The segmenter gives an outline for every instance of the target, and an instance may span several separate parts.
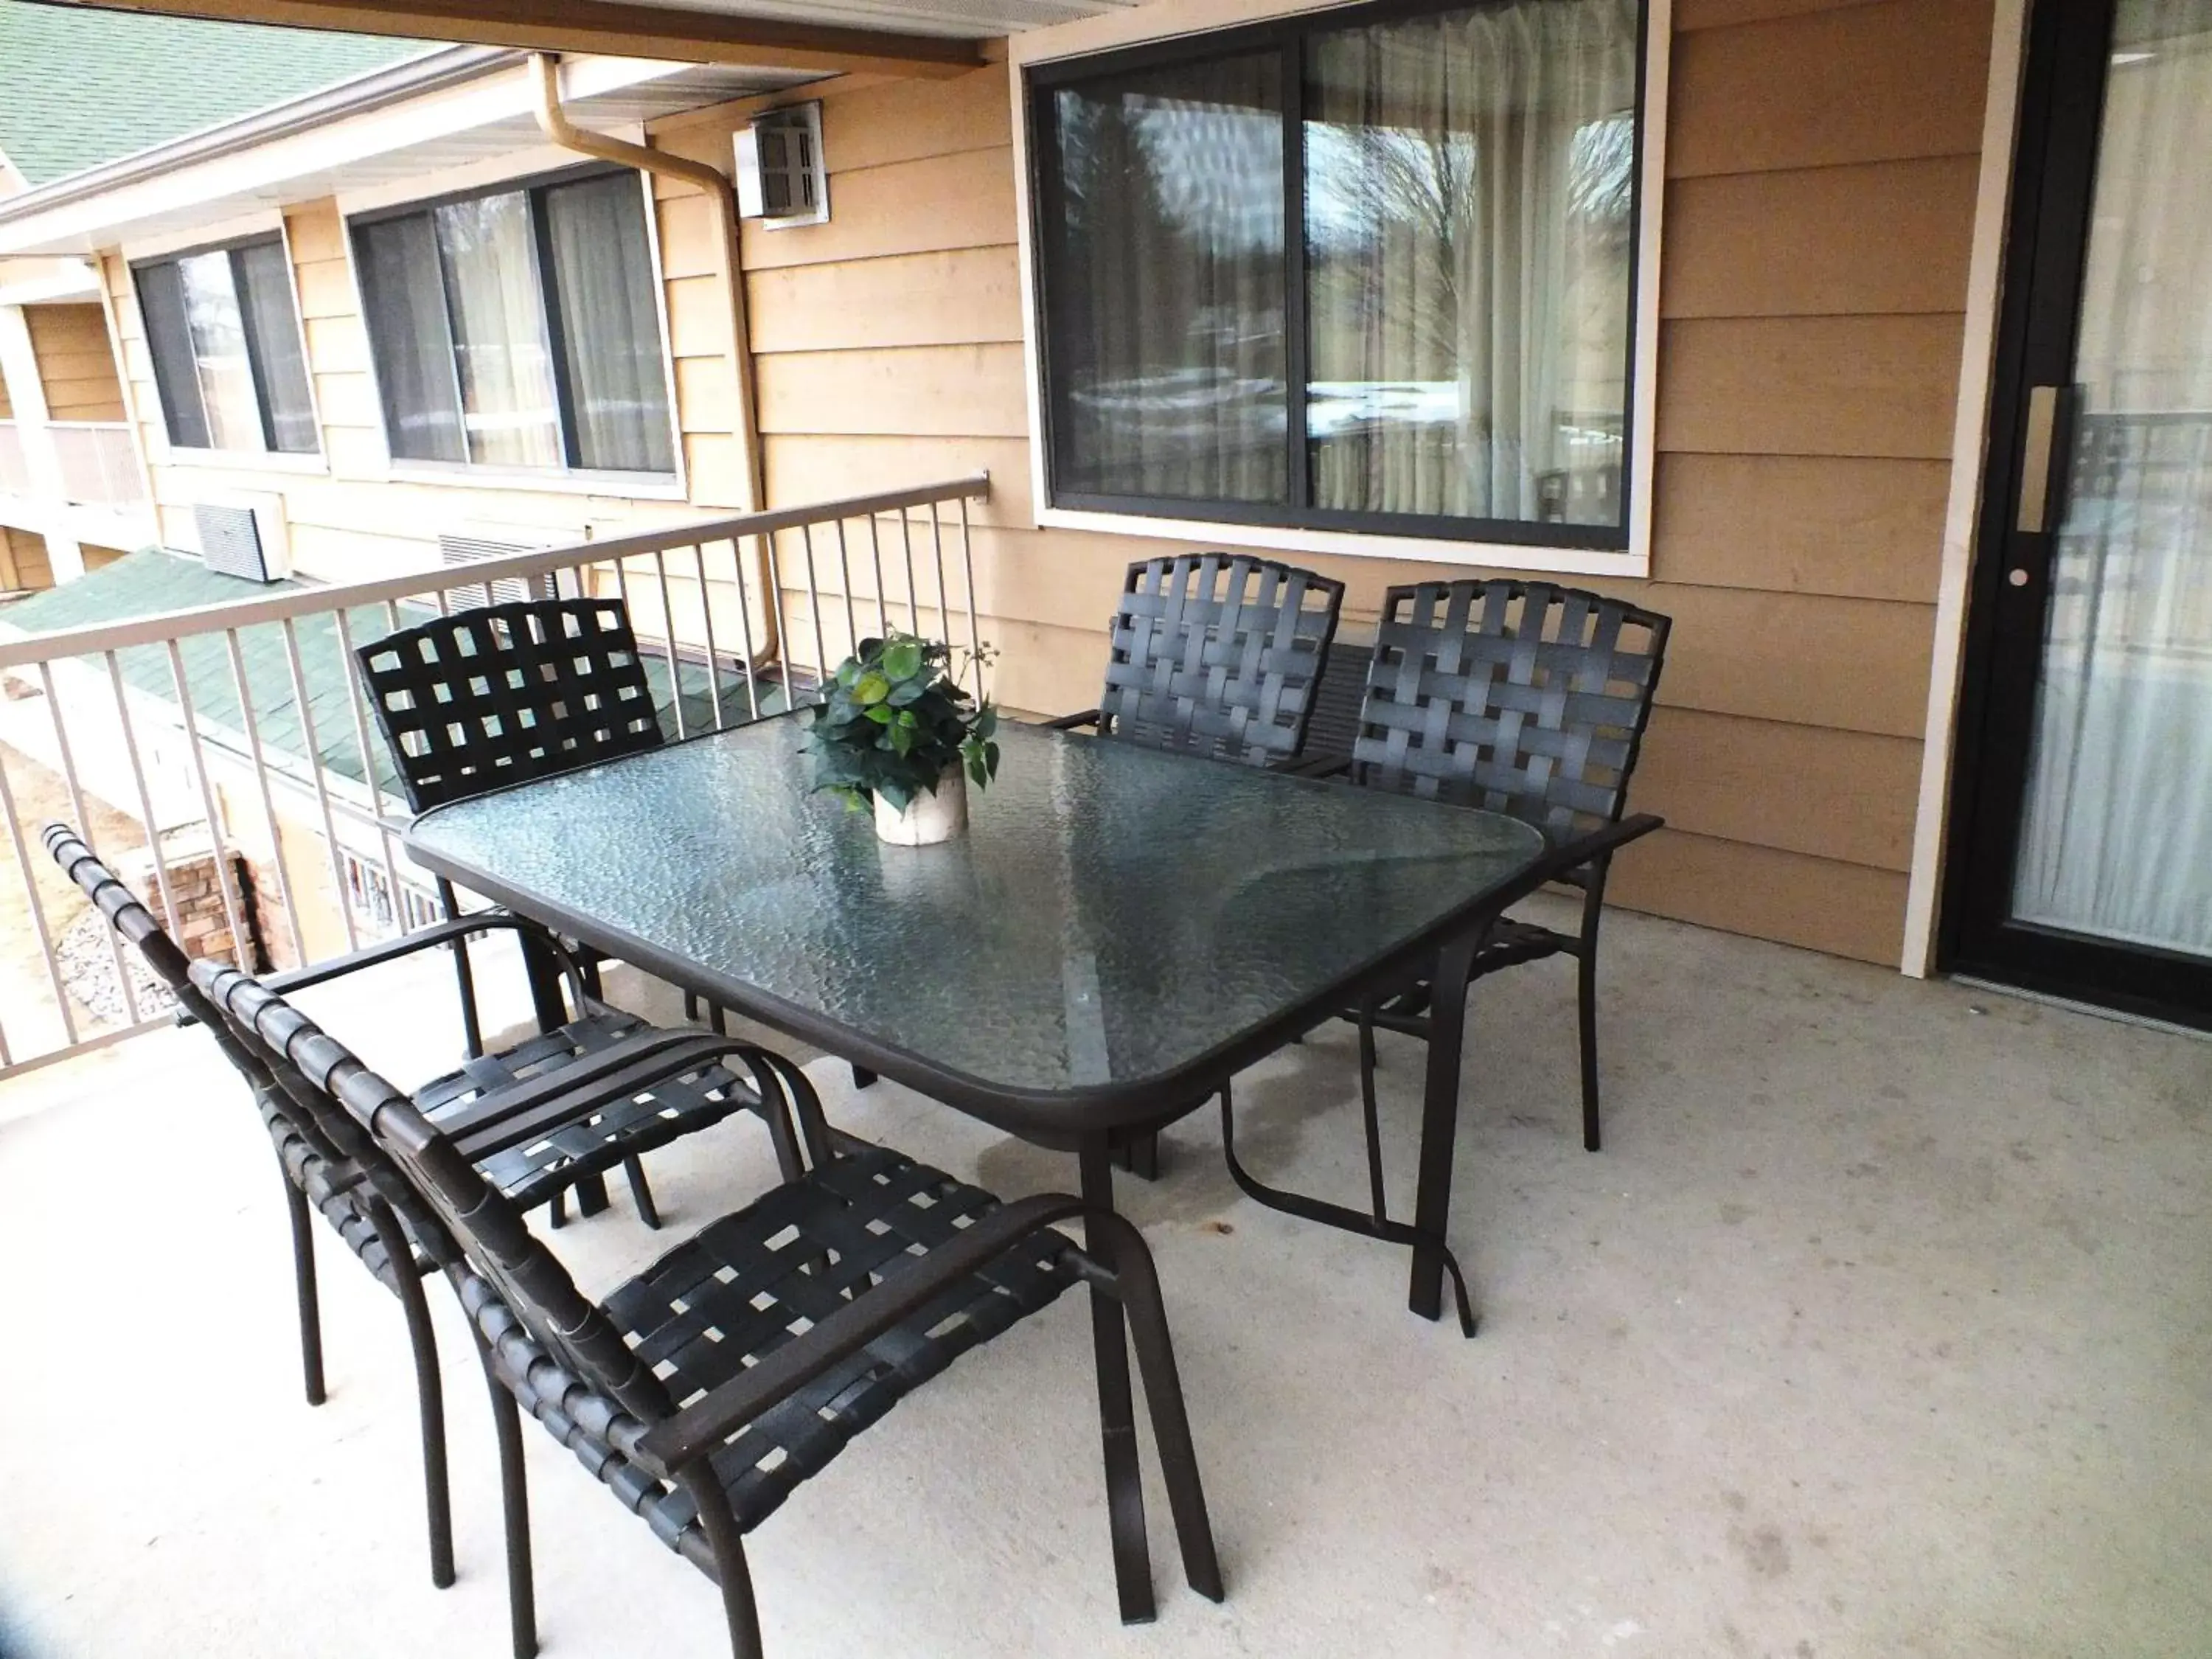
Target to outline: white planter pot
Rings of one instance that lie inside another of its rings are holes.
[[[879,795],[873,802],[875,830],[879,838],[888,843],[904,846],[923,846],[941,843],[965,832],[968,820],[964,771],[957,764],[942,774],[934,793],[926,791],[915,796],[902,811],[893,810]]]

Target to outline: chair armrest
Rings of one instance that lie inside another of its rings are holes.
[[[581,973],[571,955],[551,932],[532,920],[503,911],[481,911],[443,921],[426,928],[317,963],[264,978],[262,982],[271,991],[285,995],[482,933],[500,930],[514,932],[550,951],[580,1011],[587,1006]]]
[[[1645,812],[1610,823],[1550,853],[1522,877],[1517,896],[1523,896],[1545,884],[1609,857],[1620,848],[1664,826],[1663,817]]]
[[[635,1455],[651,1472],[663,1478],[712,1454],[733,1431],[914,1315],[951,1285],[1056,1221],[1085,1214],[1089,1207],[1073,1195],[1046,1194],[1018,1200],[994,1211],[893,1278],[842,1307],[767,1358],[649,1430],[637,1443]]]
[[[1102,712],[1097,708],[1089,709],[1040,722],[1045,730],[1072,730],[1098,726]]]

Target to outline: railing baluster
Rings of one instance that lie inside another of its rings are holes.
[[[247,952],[248,938],[243,925],[243,897],[238,890],[207,765],[179,641],[173,637],[167,642],[172,673],[201,798],[212,856],[216,867],[218,889],[231,934],[234,964],[250,972],[255,965]]]
[[[772,532],[765,538],[769,592],[763,596],[764,615],[773,607],[772,623],[780,645],[778,665],[784,690],[786,709],[792,708],[793,669],[791,642],[793,637],[782,606],[784,586],[776,536]],[[749,647],[751,639],[748,620],[747,635]]]
[[[356,654],[347,611],[341,606],[335,614],[354,732],[370,815],[375,827],[398,932],[407,932],[393,835],[386,823],[383,795],[369,739],[368,712],[356,667]],[[339,902],[349,907],[349,893],[341,890]]]
[[[757,687],[757,665],[755,660],[755,647],[750,617],[750,598],[744,572],[745,562],[742,542],[732,537],[730,540],[736,581],[743,669],[750,719],[757,720],[760,718]]]
[[[799,526],[806,563],[806,574],[810,611],[817,649],[816,665],[817,688],[827,683],[828,673],[821,617],[821,608],[811,538],[811,525],[803,524]]]
[[[120,727],[153,861],[157,888],[166,923],[173,937],[181,933],[179,915],[161,842],[161,831],[152,802],[130,710],[128,696],[117,652],[111,649],[104,653],[116,702]]]
[[[872,561],[875,584],[875,592],[878,636],[885,635],[890,631],[886,610],[887,592],[884,580],[878,515],[871,514],[866,521],[870,530]]]
[[[844,519],[841,517],[835,521],[835,526],[844,606],[848,624],[845,655],[858,651],[859,639],[850,561]]]
[[[909,631],[918,635],[925,635],[919,611],[919,597],[914,556],[911,518],[908,509],[902,507],[899,509],[909,617]]]
[[[74,1047],[80,1040],[43,906],[4,762],[0,758],[0,816],[5,817],[16,863],[24,885],[27,909],[60,1018],[66,1047]]]
[[[40,661],[39,667],[41,684],[56,738],[58,755],[77,834],[86,837],[92,830],[51,661]],[[112,928],[100,929],[106,941],[127,1015],[126,1024],[135,1025],[141,1020],[137,991],[122,951],[122,942]]]
[[[693,547],[694,572],[702,606],[703,635],[710,696],[715,731],[726,729],[720,678],[718,656],[712,618],[712,601],[706,568],[707,545],[703,542]]]
[[[939,503],[930,502],[929,508],[938,595],[938,626],[944,640],[949,646],[951,637],[951,613],[948,580],[945,568],[942,519]]]
[[[324,765],[309,702],[294,621],[286,617],[281,625],[292,689],[300,722],[304,750],[311,775],[325,836],[326,851],[333,879],[332,892],[337,901],[349,950],[359,950],[362,943],[351,905],[344,902],[347,885]],[[343,672],[350,665],[342,665]]]
[[[969,645],[975,684],[975,695],[980,702],[985,694],[979,623],[977,611],[968,498],[964,494],[958,500],[960,516],[960,539],[969,635]]]
[[[307,959],[297,904],[284,854],[283,833],[275,811],[267,765],[252,703],[251,688],[237,629],[224,630],[251,762],[264,813],[281,902],[284,907],[297,964],[304,966]]]
[[[682,742],[688,735],[683,705],[680,657],[664,552],[656,549],[653,554],[662,611],[670,678],[672,707],[675,719],[677,739]]]

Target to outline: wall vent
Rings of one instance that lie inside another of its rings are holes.
[[[779,228],[823,222],[830,218],[829,192],[821,131],[821,103],[811,101],[764,112],[735,134],[736,184],[741,216],[762,220],[767,228]]]
[[[538,576],[498,579],[488,585],[471,584],[448,589],[449,604],[455,608],[479,608],[489,604],[519,603],[557,597],[556,577],[550,572]],[[505,540],[471,535],[441,533],[438,538],[441,563],[448,568],[531,552],[560,544],[550,541]]]
[[[280,579],[283,573],[267,558],[256,513],[249,507],[197,503],[192,510],[202,558],[209,570],[235,578],[265,584]]]

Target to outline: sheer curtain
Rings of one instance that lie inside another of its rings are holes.
[[[624,173],[549,188],[544,194],[561,330],[567,350],[578,462],[584,467],[661,472],[674,471],[665,369],[640,182],[636,174]]]
[[[2205,188],[2204,158],[2212,155],[2212,40],[2203,6],[2191,0],[2121,0],[2105,114],[2076,359],[2083,406],[2069,501],[2059,536],[2027,799],[2016,872],[2014,915],[2026,921],[2148,945],[2212,956],[2212,192]]]
[[[1055,475],[1064,491],[1208,501],[1279,502],[1286,499],[1281,57],[1273,52],[1131,73],[1060,90],[1054,99],[1063,206],[1048,254],[1053,292]]]
[[[313,453],[320,445],[309,392],[289,262],[282,242],[263,242],[235,250],[234,270],[240,285],[240,301],[258,370],[277,451]]]
[[[255,452],[264,449],[260,415],[228,254],[211,252],[178,261],[210,446],[216,449]]]
[[[557,406],[538,281],[536,252],[527,198],[519,191],[449,204],[434,212],[451,317],[470,461],[479,464],[556,468],[563,463]]]
[[[1638,14],[1634,0],[1520,0],[1516,3],[1320,35],[1310,48],[1306,155],[1311,380],[1307,418],[1317,507],[1521,520],[1618,523],[1620,454],[1628,371]]]
[[[435,237],[429,216],[417,214],[370,222],[356,229],[355,245],[389,443],[395,458],[463,463],[468,457],[462,427]]]

